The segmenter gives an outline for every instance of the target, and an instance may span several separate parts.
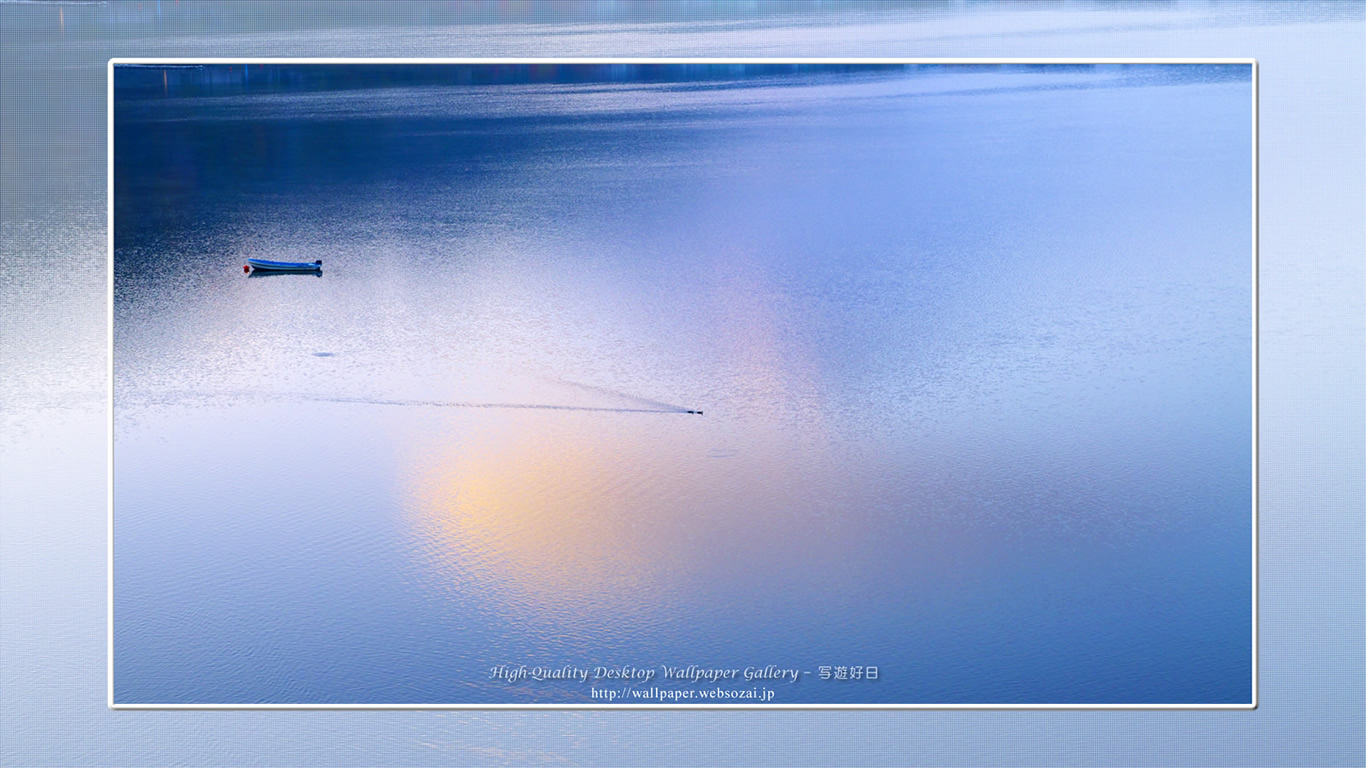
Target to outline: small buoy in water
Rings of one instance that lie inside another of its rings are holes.
[[[245,273],[249,273],[250,271],[250,266],[248,265],[243,265],[243,272]]]

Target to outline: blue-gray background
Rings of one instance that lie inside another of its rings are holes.
[[[0,3],[0,119],[3,123],[0,252],[0,506],[0,656],[0,757],[6,765],[77,764],[792,763],[895,764],[1363,764],[1363,335],[1366,313],[1362,264],[1366,166],[1362,137],[1366,63],[1362,5],[1120,4],[1099,6],[895,5],[747,4],[716,12],[701,4],[630,6],[611,3],[346,5],[155,2],[101,4]],[[104,518],[105,60],[111,56],[601,56],[1255,56],[1261,61],[1261,430],[1261,706],[1256,712],[428,713],[109,712],[105,709]]]

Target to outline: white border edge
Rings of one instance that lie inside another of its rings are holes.
[[[107,404],[106,421],[107,436],[106,479],[107,509],[106,534],[107,541],[106,568],[107,665],[106,669],[107,707],[117,709],[114,698],[113,611],[114,600],[113,585],[114,550],[113,546],[114,436],[114,175],[114,73],[118,60],[110,58],[107,67],[107,105],[106,126],[107,178],[106,183],[107,233],[107,264],[106,331]]]
[[[1259,357],[1259,66],[1256,58],[887,58],[790,58],[568,57],[398,58],[261,58],[111,57],[107,63],[107,376],[107,606],[107,707],[114,711],[231,710],[540,710],[668,710],[672,711],[725,710],[1059,710],[1082,711],[1117,710],[1256,710],[1259,705],[1259,527]],[[114,174],[114,70],[118,65],[239,64],[834,64],[1240,64],[1251,66],[1252,114],[1252,587],[1251,703],[1225,704],[759,704],[739,705],[605,704],[118,704],[114,701],[113,612],[113,467],[114,429],[113,391],[114,251]]]
[[[1252,635],[1251,647],[1252,691],[1250,709],[1256,709],[1259,704],[1259,502],[1259,417],[1260,411],[1259,388],[1259,284],[1259,185],[1259,63],[1255,58],[1250,60],[1252,72],[1252,123],[1251,127],[1252,161],[1252,197],[1251,201],[1252,237],[1252,408],[1251,418],[1252,446],[1252,543],[1251,563]]]

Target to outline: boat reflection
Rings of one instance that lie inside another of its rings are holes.
[[[322,272],[321,268],[316,270],[306,271],[299,270],[292,271],[251,270],[246,276],[253,279],[258,278],[274,277],[285,275],[309,275],[317,277],[322,277]]]

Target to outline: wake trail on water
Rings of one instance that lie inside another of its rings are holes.
[[[236,399],[282,401],[298,401],[389,406],[496,409],[518,409],[627,413],[702,414],[698,411],[640,398],[625,397],[654,407],[637,408],[535,403],[455,401],[425,399],[401,399],[304,393],[245,391],[227,392],[161,392],[150,398],[151,402],[199,400],[216,401],[223,399]],[[128,397],[117,397],[119,401],[130,402]],[[139,398],[131,398],[135,402]]]
[[[619,398],[649,406],[651,411],[686,413],[701,413],[694,410],[606,387],[581,383],[557,378],[543,378],[544,381]]]
[[[501,409],[534,409],[574,411],[630,413],[693,413],[700,414],[700,411],[669,406],[652,408],[629,408],[520,403],[467,402],[424,400],[402,400],[367,398],[353,398],[304,395],[301,399],[318,402],[352,403],[393,406],[412,406]]]

